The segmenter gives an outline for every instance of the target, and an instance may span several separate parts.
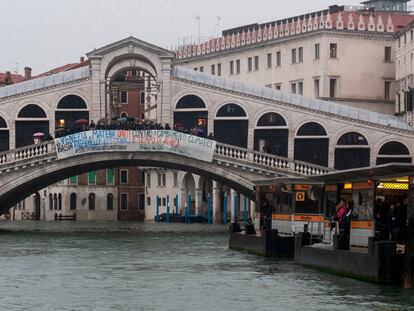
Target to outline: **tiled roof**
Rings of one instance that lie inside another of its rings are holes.
[[[12,72],[11,77],[12,83],[17,83],[21,82],[25,80],[24,76],[23,76],[19,74],[13,74]],[[0,84],[5,81],[6,77],[6,73],[1,73],[0,71]]]
[[[397,129],[414,131],[412,127],[402,120],[392,115],[378,113],[363,109],[355,108],[341,104],[311,98],[294,94],[285,93],[269,88],[257,87],[248,83],[222,78],[212,75],[177,66],[172,69],[172,76],[181,79],[223,89],[234,92],[238,92],[243,94],[286,103],[299,107],[323,112],[364,122],[372,123]]]
[[[62,72],[64,72],[70,70],[88,66],[90,65],[90,60],[88,60],[78,63],[71,63],[58,67],[55,68],[43,73],[38,75],[35,77],[33,78],[38,78],[48,76]]]

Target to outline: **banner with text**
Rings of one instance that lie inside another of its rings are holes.
[[[133,130],[96,130],[94,131],[85,131],[55,139],[55,143],[58,159],[61,159],[83,154],[99,152],[125,151],[128,152],[163,152],[172,153],[208,162],[212,162],[213,157],[216,146],[216,142],[211,140],[174,131],[168,130],[147,130],[143,131]]]

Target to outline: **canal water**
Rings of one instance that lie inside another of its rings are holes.
[[[0,231],[0,310],[149,310],[354,310],[414,310],[414,291],[372,284],[334,276],[303,268],[287,260],[277,260],[262,258],[228,249],[228,237],[219,226],[213,230],[203,226],[129,225],[114,226],[67,224],[46,224],[23,226],[28,230],[21,232],[23,225],[1,225],[0,227],[8,231]]]

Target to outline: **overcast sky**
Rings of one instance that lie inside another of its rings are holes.
[[[199,31],[197,16],[200,16],[201,36],[213,36],[222,30],[253,23],[262,23],[324,9],[333,4],[359,4],[359,0],[344,0],[335,3],[335,0],[257,0],[253,1],[237,0],[0,0],[0,73],[7,70],[16,71],[17,65],[21,74],[25,66],[33,67],[33,75],[67,63],[79,61],[79,57],[94,49],[132,35],[138,38],[165,48],[177,45],[179,39],[190,37],[197,38]]]

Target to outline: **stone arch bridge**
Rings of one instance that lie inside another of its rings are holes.
[[[0,212],[6,212],[10,207],[32,194],[50,185],[73,176],[93,170],[125,166],[160,167],[185,171],[207,177],[222,183],[252,199],[254,191],[254,181],[261,179],[282,176],[308,176],[322,174],[328,172],[327,168],[272,155],[223,144],[217,143],[212,162],[210,163],[180,155],[156,151],[139,152],[120,151],[88,153],[58,160],[55,143],[50,141],[0,153]]]

